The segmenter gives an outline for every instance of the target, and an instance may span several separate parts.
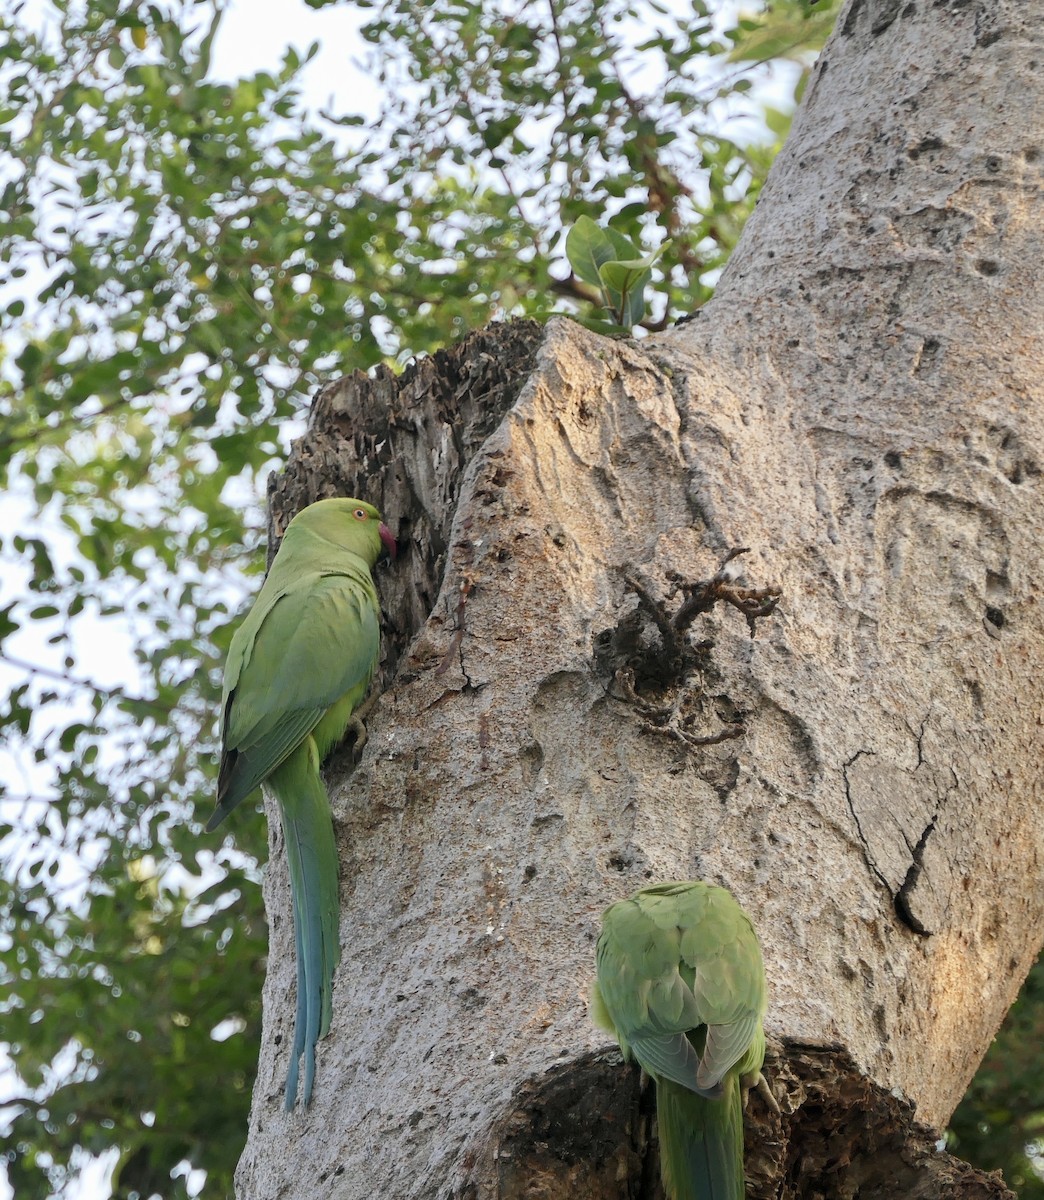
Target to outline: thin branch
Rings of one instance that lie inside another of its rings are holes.
[[[752,639],[755,635],[755,619],[772,614],[782,596],[782,588],[772,585],[762,588],[744,588],[734,583],[729,567],[735,558],[748,552],[749,548],[739,547],[729,550],[717,572],[710,580],[693,583],[684,582],[675,574],[668,576],[685,598],[671,624],[680,633],[690,626],[697,616],[710,610],[719,601],[723,601],[738,609],[746,617]]]
[[[598,291],[593,287],[584,283],[572,273],[564,279],[551,278],[550,287],[553,292],[571,299],[575,299],[602,307],[602,299]]]
[[[154,709],[165,714],[172,712],[175,706],[165,704],[158,700],[141,697],[130,694],[122,687],[109,688],[97,684],[88,679],[82,678],[63,671],[29,662],[0,650],[0,660],[17,670],[23,671],[35,677],[42,677],[74,687],[92,692],[109,700],[121,701]]]

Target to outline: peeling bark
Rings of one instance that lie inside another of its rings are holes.
[[[712,304],[678,329],[638,344],[608,341],[566,323],[493,327],[396,378],[354,376],[325,388],[272,496],[273,531],[318,495],[360,494],[380,504],[405,544],[401,562],[378,572],[388,627],[385,679],[358,767],[342,756],[328,772],[342,857],[342,952],[331,1036],[320,1045],[312,1108],[287,1116],[279,1103],[293,1012],[291,911],[277,830],[266,893],[273,933],[261,1065],[238,1187],[241,1197],[651,1197],[658,1193],[651,1097],[590,1024],[585,1009],[601,909],[653,879],[704,877],[732,888],[760,933],[769,981],[770,1078],[782,1115],[750,1099],[746,1157],[751,1196],[1006,1196],[1005,1188],[933,1147],[1039,948],[1044,907],[1038,758],[1042,658],[1042,233],[1044,0],[856,2],[843,12],[790,138]],[[779,607],[754,621],[720,601],[671,634],[681,609],[741,545],[739,589],[782,589]]]
[[[750,1200],[790,1200],[853,1195],[881,1200],[901,1196],[975,1200],[1013,1200],[998,1173],[986,1174],[937,1149],[935,1135],[915,1121],[911,1104],[875,1086],[839,1047],[809,1047],[791,1042],[770,1053],[765,1063],[783,1112],[776,1114],[753,1092],[747,1115],[745,1166]],[[514,1111],[499,1132],[497,1195],[505,1200],[536,1196],[567,1196],[574,1200],[627,1200],[639,1196],[663,1200],[656,1172],[657,1154],[653,1085],[633,1066],[625,1067],[617,1053],[602,1051],[555,1069],[522,1088]]]

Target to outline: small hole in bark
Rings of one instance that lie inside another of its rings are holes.
[[[943,147],[943,143],[941,139],[935,136],[929,136],[922,139],[920,143],[908,150],[908,157],[915,160],[922,154],[928,152],[938,150]]]

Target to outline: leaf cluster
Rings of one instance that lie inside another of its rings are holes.
[[[163,883],[152,860],[124,856],[119,874],[113,861],[92,881],[88,901],[54,916],[44,931],[34,901],[13,906],[13,929],[15,978],[3,981],[13,1000],[5,1006],[4,1032],[24,1090],[8,1102],[7,1174],[16,1196],[44,1195],[41,1176],[59,1191],[72,1180],[72,1156],[62,1152],[73,1130],[77,1147],[92,1154],[120,1148],[112,1183],[118,1196],[187,1196],[185,1175],[172,1181],[171,1170],[179,1163],[205,1164],[212,1161],[214,1144],[241,1145],[248,1110],[259,1036],[265,931],[254,897],[256,873],[226,862],[209,886],[192,887],[193,899]],[[212,1184],[211,1195],[222,1191],[221,1171]],[[31,1005],[20,1003],[31,983]],[[220,1075],[211,1074],[215,1060],[220,1061]]]
[[[954,1112],[947,1133],[947,1149],[987,1171],[1002,1169],[1007,1183],[1024,1200],[1044,1200],[1044,1078],[1037,1049],[1044,1043],[1044,956],[1032,968],[1023,987],[960,1105]]]
[[[590,217],[581,217],[566,236],[566,253],[569,264],[578,279],[597,288],[611,320],[607,323],[610,331],[628,331],[643,320],[645,310],[645,291],[652,279],[652,267],[660,255],[662,247],[643,257],[633,243],[611,227],[601,228]]]
[[[535,6],[520,0],[457,0],[447,5],[416,5],[404,0],[386,0],[361,32],[376,48],[372,64],[387,97],[379,122],[391,188],[415,195],[418,182],[431,181],[418,200],[426,209],[448,180],[472,194],[493,219],[482,229],[447,213],[453,247],[467,253],[469,274],[477,284],[491,261],[497,267],[489,296],[506,312],[546,313],[552,295],[580,313],[601,297],[564,259],[563,232],[584,217],[608,217],[615,231],[646,253],[663,245],[656,310],[641,324],[655,330],[707,300],[789,126],[789,116],[775,111],[767,128],[762,107],[750,98],[754,71],[767,60],[750,47],[755,40],[806,69],[831,27],[837,4],[792,0],[761,6],[729,27],[704,0],[681,6],[650,1],[584,0]],[[795,94],[800,94],[805,75],[796,70]]]

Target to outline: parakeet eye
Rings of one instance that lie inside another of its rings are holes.
[[[366,520],[368,516],[365,510],[361,508],[358,508],[353,511],[354,518],[361,520]]]

